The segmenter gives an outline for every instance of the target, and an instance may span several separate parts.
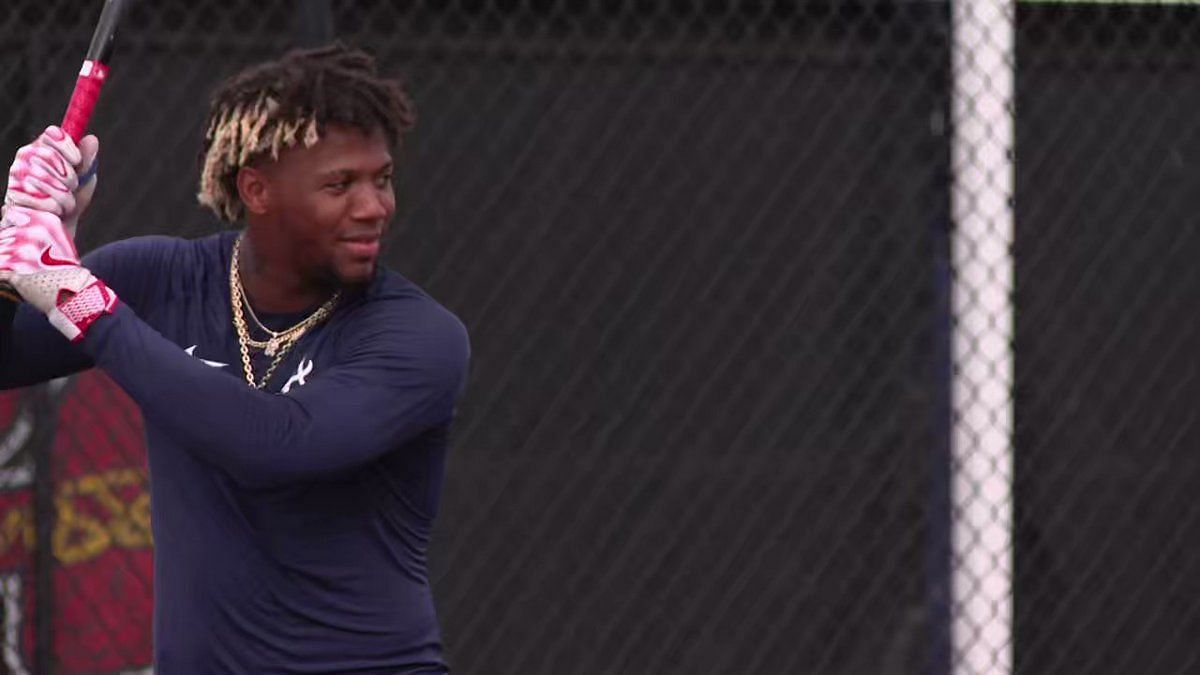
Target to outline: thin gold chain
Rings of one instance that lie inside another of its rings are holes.
[[[309,316],[295,325],[283,331],[277,332],[266,330],[273,336],[267,341],[257,341],[250,338],[242,305],[249,309],[249,303],[241,283],[239,268],[241,237],[234,244],[231,260],[230,279],[230,292],[233,323],[238,339],[245,379],[250,386],[257,389],[263,388],[291,348],[311,327],[325,320],[332,312],[340,297],[340,291],[335,292],[333,296]],[[265,350],[266,354],[274,358],[259,382],[255,382],[249,351],[251,347]]]
[[[248,331],[246,335],[250,347],[265,350],[267,354],[273,356],[276,350],[288,341],[297,339],[313,325],[325,319],[336,303],[340,295],[340,291],[335,293],[333,297],[312,314],[291,327],[281,331],[273,331],[262,325],[254,314],[240,281],[240,265],[236,264],[239,258],[241,239],[235,245],[231,267],[231,299],[235,293],[241,300],[240,304],[253,318],[258,327],[271,336],[268,340],[260,341],[250,338]],[[236,290],[232,290],[233,283],[236,283]]]
[[[254,311],[252,306],[245,297],[243,292],[243,299],[246,312],[255,326],[262,332],[274,338],[278,338],[288,331],[275,331],[268,328],[263,324]],[[239,279],[240,281],[240,272]]]

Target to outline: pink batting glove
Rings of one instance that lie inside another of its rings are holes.
[[[52,213],[19,206],[9,206],[5,215],[11,226],[0,231],[0,280],[11,285],[23,300],[46,314],[52,325],[72,341],[81,340],[93,322],[116,307],[117,295],[80,263],[76,250],[59,217]]]
[[[53,214],[20,206],[14,206],[9,209],[6,215],[12,226],[0,231],[0,272],[10,272],[16,274],[32,274],[69,265],[79,266],[80,262],[73,242],[63,229],[60,219]]]
[[[63,218],[69,234],[73,234],[74,228],[90,200],[95,187],[91,172],[86,171],[94,165],[98,151],[98,141],[93,135],[86,138],[78,145],[58,126],[50,126],[33,142],[19,149],[11,166],[4,201],[5,212],[11,206],[19,206],[50,212]],[[9,219],[3,218],[0,222],[0,229],[13,226]],[[87,172],[89,179],[80,187],[80,172]]]

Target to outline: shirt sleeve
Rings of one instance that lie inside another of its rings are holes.
[[[71,343],[49,323],[44,314],[26,304],[0,299],[0,389],[9,389],[34,384],[69,375],[92,367],[92,360],[79,345]],[[117,293],[121,300],[143,315],[149,313],[159,299],[160,284],[154,283],[173,251],[177,240],[159,236],[129,239],[99,248],[83,258],[83,264]]]
[[[258,488],[335,476],[363,466],[427,430],[449,423],[465,379],[469,350],[466,331],[454,316],[438,307],[414,321],[365,321],[341,362],[330,366],[288,396],[252,389],[243,380],[206,366],[183,352],[123,307],[94,323],[83,343],[85,351],[140,405],[144,417],[199,458],[226,471],[241,486]]]

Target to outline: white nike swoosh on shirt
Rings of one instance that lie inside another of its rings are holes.
[[[229,364],[204,359],[196,356],[203,363],[209,366],[218,368],[225,367]],[[194,352],[198,345],[194,345],[184,350],[190,356],[195,356]]]

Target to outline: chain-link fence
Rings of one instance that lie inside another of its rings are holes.
[[[1192,310],[1200,288],[1200,235],[1195,216],[1200,195],[1200,120],[1195,114],[1200,8],[1175,6],[1061,7],[1025,8],[1018,40],[1016,231],[1017,293],[1016,467],[1017,555],[1016,663],[1028,672],[1190,672],[1200,668],[1200,649],[1193,638],[1200,633],[1200,523],[1192,491],[1200,478],[1196,416],[1200,330]]]
[[[112,77],[93,124],[103,143],[99,196],[79,235],[82,249],[141,233],[200,235],[220,227],[195,205],[200,127],[210,87],[246,63],[335,36],[375,52],[386,70],[406,73],[422,119],[403,152],[399,217],[387,259],[464,319],[473,337],[472,377],[461,409],[433,555],[435,597],[455,673],[1186,673],[1198,663],[1200,545],[1187,488],[1199,473],[1191,457],[1197,323],[1185,310],[1200,288],[1189,254],[1200,247],[1190,212],[1199,192],[1200,125],[1192,116],[1200,10],[1192,7],[908,1],[358,0],[201,3],[137,2],[121,29]],[[5,664],[11,672],[117,672],[149,667],[151,575],[147,482],[137,409],[96,372],[0,398],[0,536]],[[11,151],[60,116],[100,5],[14,0],[0,18],[0,147]]]

